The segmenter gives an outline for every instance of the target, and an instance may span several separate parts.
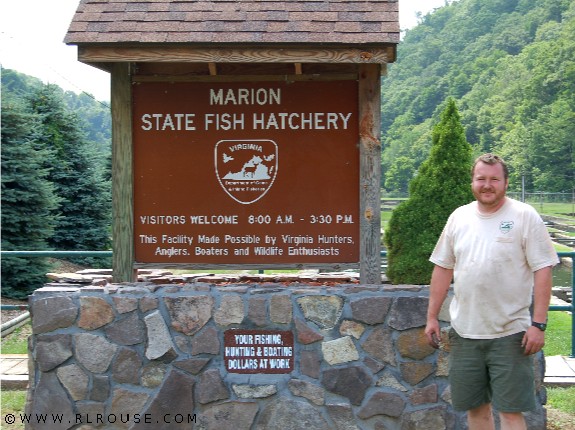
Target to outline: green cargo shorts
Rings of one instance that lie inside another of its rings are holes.
[[[455,410],[464,411],[476,408],[486,403],[491,403],[500,412],[523,412],[535,409],[535,386],[532,356],[525,356],[521,344],[524,332],[496,339],[469,339],[460,337],[452,328],[449,333],[450,345],[450,363],[449,380],[451,385],[452,403]]]

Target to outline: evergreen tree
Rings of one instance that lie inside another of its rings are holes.
[[[58,209],[60,216],[49,244],[56,250],[106,250],[110,248],[111,201],[110,184],[104,178],[104,162],[87,140],[78,117],[67,109],[61,90],[55,85],[45,85],[35,96],[32,103],[33,109],[40,117],[44,131],[44,146],[54,150],[57,158],[55,168],[51,170],[49,178],[54,184],[57,194],[61,200]],[[77,263],[95,265],[109,265],[109,260],[99,263],[93,258],[79,258],[73,260]]]
[[[44,167],[53,155],[47,150],[40,150],[35,147],[35,142],[40,138],[37,134],[40,129],[38,117],[28,112],[20,100],[3,92],[1,116],[1,141],[2,145],[1,164],[2,173],[1,182],[1,201],[2,205],[1,242],[2,249],[7,251],[26,250],[47,250],[47,239],[52,236],[55,222],[54,210],[57,205],[57,201],[52,184],[47,180],[50,171]],[[46,260],[41,258],[33,258],[3,257],[1,270],[2,296],[20,299],[24,298],[37,288],[41,287],[46,280],[45,274],[50,270]]]
[[[465,137],[465,133],[460,121],[460,117],[454,100],[450,98],[438,124],[434,127],[432,135],[432,145],[429,156],[420,167],[417,175],[409,184],[410,197],[394,210],[385,233],[385,241],[388,253],[388,263],[387,276],[392,283],[421,284],[429,284],[433,265],[428,260],[451,212],[456,208],[471,201],[473,197],[470,185],[470,171],[472,164],[472,149]]]
[[[111,114],[109,104],[95,100],[91,95],[85,93],[79,94],[69,91],[62,91],[61,93],[68,110],[75,112],[78,118],[82,119],[82,128],[85,132],[90,143],[100,152],[107,155],[111,152]],[[29,97],[45,85],[39,79],[8,69],[1,68],[1,86],[3,92],[14,93],[22,97]]]

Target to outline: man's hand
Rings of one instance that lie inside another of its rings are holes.
[[[439,323],[437,319],[433,320],[428,320],[427,325],[425,329],[425,336],[426,334],[428,344],[434,348],[438,350],[441,338],[441,333]]]
[[[427,338],[428,344],[434,348],[439,348],[441,340],[441,332],[438,319],[441,307],[444,302],[449,290],[451,281],[453,278],[453,269],[449,269],[436,265],[435,264],[430,284],[430,295],[427,316],[427,325],[425,329],[425,334]]]
[[[531,355],[536,353],[540,351],[543,347],[545,343],[545,333],[539,329],[533,326],[528,329],[523,338],[522,342],[522,346],[524,349],[524,355]]]

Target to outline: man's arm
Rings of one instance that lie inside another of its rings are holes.
[[[541,323],[546,323],[548,310],[552,291],[552,267],[548,266],[539,270],[534,273],[533,319],[533,321]],[[523,339],[523,345],[526,355],[535,354],[543,348],[545,340],[543,331],[535,327],[529,327]]]
[[[429,345],[435,348],[439,348],[439,341],[441,338],[441,333],[439,325],[438,316],[442,305],[447,295],[453,276],[453,270],[444,268],[440,266],[435,265],[432,275],[430,285],[430,293],[427,317],[427,325],[425,329],[425,333]]]

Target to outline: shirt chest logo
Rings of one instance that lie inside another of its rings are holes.
[[[514,226],[514,222],[512,221],[502,221],[500,222],[499,231],[500,229],[501,233],[506,234],[510,232],[513,228]]]

